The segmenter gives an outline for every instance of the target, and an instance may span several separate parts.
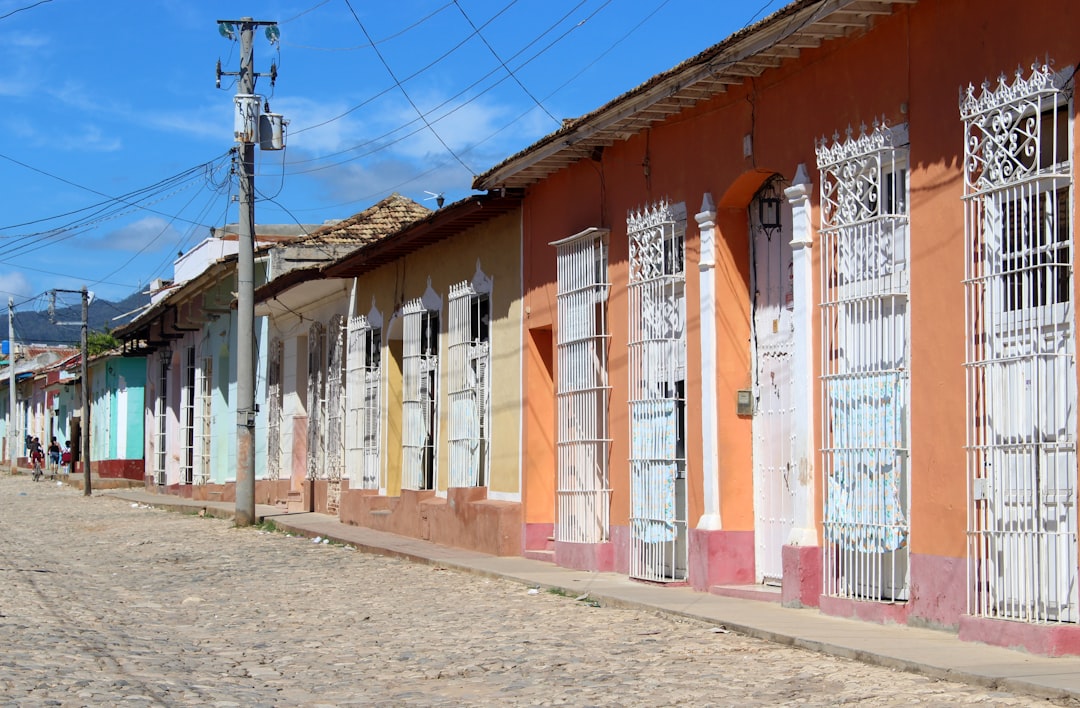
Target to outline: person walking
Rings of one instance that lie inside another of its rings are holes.
[[[55,478],[59,470],[59,466],[61,458],[61,449],[55,437],[52,437],[48,450],[48,469],[51,478]]]

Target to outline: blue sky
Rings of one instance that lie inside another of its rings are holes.
[[[0,303],[14,295],[18,309],[40,306],[35,296],[51,289],[88,288],[101,297],[118,301],[158,277],[171,277],[173,259],[208,236],[208,226],[237,221],[236,180],[230,177],[228,152],[232,145],[234,78],[227,76],[215,88],[215,64],[220,58],[223,71],[237,71],[240,45],[218,34],[217,20],[247,17],[279,22],[280,42],[272,45],[260,31],[255,37],[255,71],[279,67],[276,87],[261,77],[255,90],[289,121],[287,150],[256,152],[257,223],[316,223],[348,217],[395,191],[434,208],[429,193],[442,193],[449,203],[470,194],[471,178],[558,128],[561,119],[584,114],[786,4],[761,0],[319,0],[236,2],[227,0],[0,0],[0,177],[5,191],[0,219]]]

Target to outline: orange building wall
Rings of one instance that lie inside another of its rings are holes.
[[[717,201],[717,325],[721,511],[725,530],[753,530],[750,421],[735,415],[735,391],[750,386],[748,265],[746,207],[754,191],[772,171],[791,179],[798,164],[805,163],[812,181],[813,227],[817,229],[819,180],[814,141],[883,116],[892,126],[908,122],[910,136],[912,381],[911,420],[911,549],[916,553],[961,559],[965,554],[966,496],[963,278],[962,129],[958,107],[959,89],[1049,55],[1064,67],[1080,44],[1080,23],[1061,24],[1075,6],[1063,1],[1031,4],[1018,13],[1013,2],[936,1],[901,7],[895,15],[879,19],[870,34],[805,50],[801,57],[604,150],[600,160],[572,165],[529,189],[524,216],[527,327],[551,326],[555,334],[555,252],[547,243],[595,226],[610,228],[612,293],[608,315],[612,334],[611,371],[612,524],[625,524],[628,515],[626,368],[626,212],[662,198],[687,204],[687,254],[697,254],[698,228],[693,218],[706,191]],[[691,527],[700,513],[701,431],[692,417],[688,427],[691,486]],[[526,439],[533,467],[554,466],[553,444],[530,419]],[[691,256],[687,265],[688,310],[697,308],[698,274]],[[699,323],[692,317],[688,334],[688,369],[698,363]],[[528,395],[550,395],[531,368],[525,373]],[[820,386],[815,379],[813,396],[816,446],[820,445]],[[813,250],[815,299],[819,294],[819,254]],[[814,369],[820,372],[820,343],[814,334]],[[743,158],[743,139],[750,134],[754,156]],[[978,18],[992,14],[1004,19],[991,27]],[[540,440],[549,448],[537,451],[531,443]],[[1043,38],[1047,27],[1055,28],[1053,39]],[[820,478],[815,483],[820,518]]]

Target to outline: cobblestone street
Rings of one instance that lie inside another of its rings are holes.
[[[350,548],[257,529],[235,529],[229,521],[160,511],[105,497],[86,498],[71,488],[4,474],[0,479],[0,583],[0,632],[5,646],[0,658],[0,706],[208,705],[215,706],[458,705],[687,706],[864,705],[1052,705],[1048,701],[902,673],[726,633],[708,625],[644,612],[602,607],[508,582],[358,552]]]

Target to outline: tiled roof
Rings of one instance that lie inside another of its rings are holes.
[[[304,237],[292,241],[290,245],[346,244],[360,246],[377,241],[386,236],[395,233],[405,226],[430,214],[430,210],[410,199],[399,194],[394,193],[365,210],[339,222],[325,226]]]

